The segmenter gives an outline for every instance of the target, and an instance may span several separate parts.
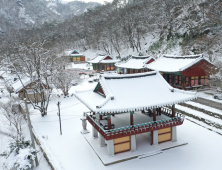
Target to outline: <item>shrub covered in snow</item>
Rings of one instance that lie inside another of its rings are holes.
[[[33,148],[30,143],[30,141],[26,141],[22,140],[24,141],[15,141],[10,143],[9,146],[9,150],[4,152],[3,154],[0,154],[1,157],[2,155],[6,159],[3,166],[4,169],[9,169],[9,170],[13,169],[20,170],[27,170],[31,168],[32,166],[32,160],[33,162],[35,158],[37,153],[37,150],[33,149]]]

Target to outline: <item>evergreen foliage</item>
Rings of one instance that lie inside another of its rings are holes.
[[[26,141],[24,140],[20,141],[16,140],[18,141],[14,141],[9,144],[9,150],[1,154],[0,155],[1,156],[5,157],[6,160],[3,166],[3,168],[8,169],[12,169],[14,168],[18,170],[27,170],[31,168],[32,167],[32,163],[34,160],[38,151],[32,148],[30,141]]]

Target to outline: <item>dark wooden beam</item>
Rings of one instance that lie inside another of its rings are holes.
[[[111,128],[111,117],[109,113],[107,116],[108,126],[108,130],[112,129]]]
[[[156,121],[156,108],[153,108],[153,121]]]
[[[175,104],[173,104],[172,107],[172,117],[175,117]]]
[[[184,90],[185,89],[185,85],[186,77],[182,76],[182,89]]]
[[[134,120],[133,116],[134,112],[130,112],[130,125],[134,125]]]

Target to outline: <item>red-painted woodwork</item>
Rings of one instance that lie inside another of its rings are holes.
[[[97,92],[98,92],[105,95],[105,94],[101,86],[100,86]]]
[[[182,77],[182,89],[185,89],[185,77]]]
[[[74,51],[72,54],[78,54],[78,53]]]
[[[181,74],[187,77],[203,76],[207,76],[211,74],[211,72],[214,67],[214,66],[207,62],[208,61],[202,60],[192,66],[181,72]]]
[[[108,124],[108,129],[111,129],[111,118],[109,114],[107,118]]]
[[[147,64],[149,64],[153,62],[154,61],[156,60],[152,59],[148,61]]]
[[[81,56],[80,59],[80,61],[85,61],[85,56]]]
[[[157,123],[159,124],[154,124],[150,125],[148,124],[145,126],[138,127],[134,127],[134,126],[128,130],[118,131],[106,132],[105,133],[103,129],[93,122],[93,118],[89,115],[86,116],[86,117],[89,123],[106,139],[104,140],[110,140],[119,138],[127,136],[135,135],[143,133],[151,132],[157,130],[163,129],[165,128],[177,126],[183,124],[184,119],[178,118],[180,119],[174,119],[167,123],[168,122]],[[110,122],[111,124],[111,119]]]
[[[109,56],[108,56],[103,60],[111,59],[113,59]]]

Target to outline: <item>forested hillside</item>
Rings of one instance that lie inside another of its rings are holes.
[[[31,29],[34,27],[38,27],[45,23],[49,23],[55,20],[61,22],[68,18],[84,13],[88,8],[92,8],[100,4],[92,2],[88,3],[78,1],[74,1],[67,3],[63,3],[58,0],[47,0],[49,1],[43,0],[0,0],[1,7],[0,8],[0,36],[6,36],[13,31],[20,29]]]
[[[222,1],[208,0],[121,0],[115,0],[111,3],[106,3],[105,5],[97,6],[80,15],[76,16],[61,23],[56,22],[48,24],[44,24],[41,28],[34,28],[29,31],[24,31],[20,32],[20,37],[32,38],[33,42],[36,39],[47,39],[50,43],[49,47],[55,47],[62,50],[69,48],[74,48],[83,50],[100,50],[115,56],[126,57],[126,50],[134,52],[141,52],[158,56],[164,53],[172,52],[180,54],[193,54],[202,53],[212,61],[216,60],[217,56],[221,56],[222,51],[220,45],[222,41],[222,34],[221,30],[222,22]]]

